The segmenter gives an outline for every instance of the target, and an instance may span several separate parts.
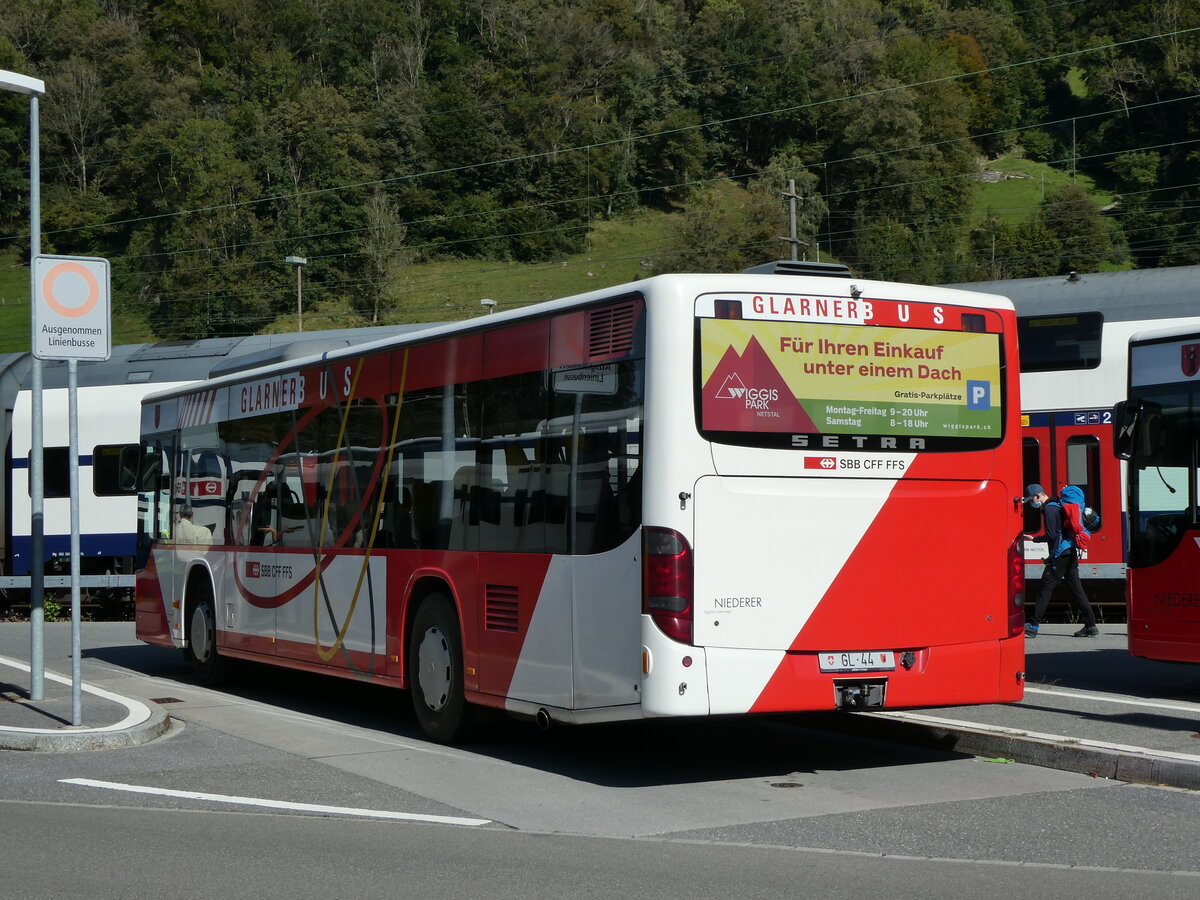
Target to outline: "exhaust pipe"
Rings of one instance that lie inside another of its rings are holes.
[[[536,714],[535,719],[537,727],[544,732],[549,730],[554,723],[548,711],[544,708],[540,708]]]

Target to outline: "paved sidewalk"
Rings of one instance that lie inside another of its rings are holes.
[[[169,724],[165,710],[152,702],[122,696],[81,681],[80,690],[81,725],[72,725],[73,699],[72,679],[48,668],[44,670],[42,699],[30,700],[30,668],[26,661],[0,655],[0,750],[78,751],[129,747],[152,740],[165,732]]]
[[[1159,662],[1131,657],[1128,652],[1125,624],[1101,624],[1099,638],[1075,638],[1076,624],[1043,624],[1037,639],[1026,640],[1026,689],[1023,701],[1011,704],[855,714],[857,728],[876,737],[927,744],[990,758],[1006,759],[1119,780],[1200,789],[1200,666]]]

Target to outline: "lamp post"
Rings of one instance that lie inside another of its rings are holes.
[[[486,308],[489,315],[493,313],[497,302],[493,299],[480,299],[480,305]]]
[[[302,269],[308,262],[306,257],[294,256],[288,256],[284,258],[286,263],[295,265],[296,269],[297,318],[298,332],[303,332],[302,307]]]
[[[41,361],[35,356],[32,360],[31,409],[32,442],[30,465],[31,515],[30,579],[31,664],[30,671],[30,700],[44,700],[44,666],[43,645],[44,601],[44,492],[42,393],[43,386]],[[36,338],[32,333],[32,299],[36,293],[34,261],[40,253],[40,154],[39,97],[45,94],[44,80],[0,69],[0,89],[28,96],[30,109],[30,254],[31,348]]]

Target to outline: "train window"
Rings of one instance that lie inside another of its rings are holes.
[[[1021,489],[1023,496],[1025,485],[1041,482],[1039,442],[1035,439],[1026,437],[1022,442],[1023,466],[1023,483]],[[1041,511],[1025,503],[1023,512],[1024,518],[1024,532],[1030,534],[1038,534],[1042,529]]]
[[[1089,312],[1046,316],[1018,317],[1018,338],[1020,357],[1021,372],[1045,372],[1096,368],[1100,365],[1103,316],[1100,312]]]
[[[1068,439],[1066,443],[1066,483],[1076,485],[1082,488],[1087,502],[1091,507],[1099,509],[1101,504],[1100,453],[1100,442],[1097,436],[1076,436]]]
[[[137,458],[133,451],[138,448],[138,444],[118,445],[98,445],[93,450],[93,492],[95,496],[115,496],[132,495],[136,493],[136,488],[122,489],[121,484],[131,485],[135,481],[127,473],[123,479],[121,467],[123,453],[126,461]]]
[[[44,498],[70,498],[69,447],[43,447],[43,472]],[[30,477],[29,490],[32,495],[32,469],[29,468]],[[29,458],[33,458],[31,449]]]

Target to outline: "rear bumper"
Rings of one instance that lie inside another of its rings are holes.
[[[1128,648],[1132,656],[1162,661],[1200,663],[1200,622],[1142,619],[1131,615],[1128,627]]]
[[[649,618],[643,615],[642,634],[644,669],[641,685],[643,714],[653,716],[759,713],[833,710],[846,700],[844,688],[868,682],[876,686],[870,694],[882,698],[884,708],[947,706],[1019,701],[1023,696],[1025,669],[1024,636],[912,650],[909,668],[898,663],[894,671],[851,673],[820,672],[818,653],[693,647],[665,638]],[[893,650],[902,655],[905,648],[875,648]]]
[[[1025,668],[1024,637],[913,649],[908,659],[903,648],[895,648],[897,655],[910,664],[898,664],[894,670],[878,672],[820,672],[817,653],[800,652],[784,654],[771,678],[749,708],[749,712],[774,712],[837,709],[844,688],[861,684],[883,685],[882,704],[885,708],[948,706],[1018,701],[1023,697]],[[722,672],[738,666],[737,656],[750,651],[723,651],[709,656],[710,680],[720,679]],[[733,710],[718,709],[714,702],[713,713]]]

